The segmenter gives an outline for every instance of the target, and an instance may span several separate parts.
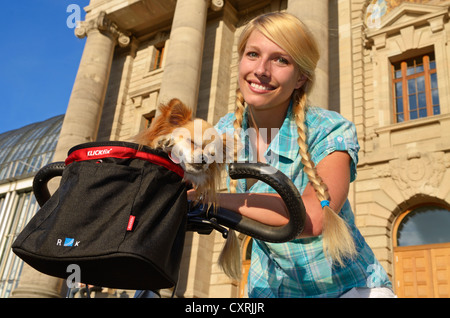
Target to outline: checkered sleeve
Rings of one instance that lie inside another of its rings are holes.
[[[232,133],[234,129],[233,128],[233,122],[234,124],[235,117],[234,113],[229,113],[227,114],[221,118],[219,120],[215,125],[214,127],[219,134],[230,133]]]
[[[355,125],[336,112],[330,111],[325,111],[312,107],[308,111],[313,116],[307,116],[308,138],[309,149],[312,159],[316,165],[325,157],[335,151],[345,151],[351,156],[351,182],[355,180],[356,176],[356,168],[358,161],[358,157],[359,145]]]

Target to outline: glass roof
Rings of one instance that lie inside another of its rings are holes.
[[[64,115],[60,115],[44,121],[31,124],[21,128],[0,134],[0,183],[7,182],[13,179],[19,179],[34,175],[38,170],[50,162],[53,156],[56,145],[64,117]]]

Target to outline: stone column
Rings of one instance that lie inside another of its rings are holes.
[[[296,16],[303,22],[304,22],[314,35],[318,44],[321,56],[316,69],[316,81],[312,92],[309,98],[313,104],[325,108],[329,107],[329,65],[329,30],[328,32],[329,24],[329,0],[324,0],[314,1],[313,5],[311,0],[288,0],[288,6],[287,11]]]
[[[204,41],[208,8],[215,11],[221,10],[224,4],[223,0],[185,0],[177,2],[164,67],[164,71],[159,96],[159,103],[164,103],[173,98],[178,98],[193,110],[194,115],[196,114],[201,74]],[[177,297],[207,297],[208,293],[212,261],[212,255],[214,236],[206,236],[195,233],[187,233],[182,258],[182,262],[176,294]],[[162,295],[167,295],[167,291],[162,291]]]
[[[123,32],[118,29],[117,25],[108,19],[105,12],[101,12],[98,17],[89,21],[82,22],[80,26],[76,28],[75,33],[77,37],[82,38],[87,37],[85,46],[71,95],[55,153],[53,161],[65,160],[68,151],[72,147],[78,144],[97,140],[96,139],[98,127],[101,115],[109,77],[115,45],[126,46],[130,43],[130,38]]]
[[[207,15],[210,0],[185,0],[177,2],[175,10],[167,53],[159,96],[159,103],[165,103],[173,98],[177,98],[184,102],[188,107],[192,108],[195,114],[197,105],[204,40]],[[223,1],[213,0],[212,8],[216,9],[220,9],[220,2],[223,6]]]
[[[129,37],[118,29],[116,25],[107,18],[105,13],[101,12],[97,18],[83,22],[74,32],[80,38],[87,37],[83,54],[75,81],[56,149],[53,161],[64,161],[68,150],[73,146],[82,143],[95,140],[104,100],[115,46],[117,42],[122,46],[127,46],[130,41]],[[12,293],[12,297],[21,298],[41,298],[60,297],[65,282],[61,279],[45,275],[24,264],[18,287]],[[55,182],[49,185],[50,189],[58,187]]]

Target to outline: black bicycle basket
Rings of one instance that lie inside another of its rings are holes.
[[[104,287],[128,289],[156,289],[172,287],[177,281],[186,228],[187,202],[187,186],[182,180],[183,172],[181,168],[171,162],[165,153],[131,143],[121,142],[96,142],[79,145],[71,149],[63,170],[59,188],[40,209],[19,235],[12,246],[14,252],[27,263],[39,271],[52,276],[66,278],[73,272],[68,270],[69,265],[74,264],[80,266],[81,282]]]
[[[269,226],[222,208],[197,211],[189,205],[187,198],[188,185],[183,181],[183,169],[171,161],[166,153],[132,143],[111,141],[81,144],[71,149],[65,162],[52,163],[39,170],[33,181],[33,191],[41,208],[18,236],[12,247],[13,251],[28,264],[39,271],[52,276],[67,278],[73,273],[74,265],[79,266],[81,283],[111,288],[152,290],[173,287],[177,282],[186,231],[195,231],[201,234],[208,234],[214,229],[226,235],[227,231],[222,225],[264,241],[280,243],[294,239],[302,232],[306,214],[300,194],[289,178],[273,167],[260,163],[230,163],[228,172],[231,179],[256,178],[272,186],[285,202],[290,220],[288,224],[281,226]],[[48,181],[56,176],[62,176],[59,187],[51,197],[47,185]]]

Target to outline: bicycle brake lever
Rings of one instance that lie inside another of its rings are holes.
[[[223,238],[226,239],[229,231],[218,223],[216,218],[212,217],[213,218],[208,218],[208,207],[202,204],[192,205],[192,202],[189,202],[188,220],[187,229],[189,231],[194,231],[200,234],[210,234],[213,229],[221,233]]]
[[[196,232],[200,234],[207,235],[211,233],[213,229],[216,230],[221,233],[223,238],[226,239],[228,236],[228,230],[217,223],[215,219],[209,219],[211,220],[204,219],[202,218],[194,217],[192,218],[188,218],[187,231],[191,231]]]

